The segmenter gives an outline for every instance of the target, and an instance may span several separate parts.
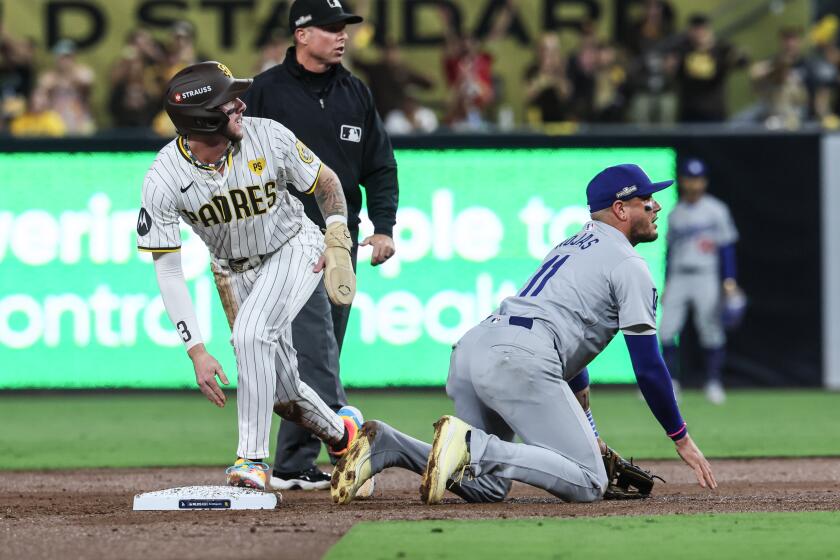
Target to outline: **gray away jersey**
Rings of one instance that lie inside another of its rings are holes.
[[[500,304],[499,313],[541,319],[553,335],[565,378],[574,377],[597,355],[603,350],[620,329],[643,325],[650,331],[656,328],[655,312],[658,296],[652,277],[645,262],[621,232],[602,222],[593,221],[586,224],[580,232],[559,244],[547,256],[537,271],[515,295],[507,298]]]
[[[738,234],[728,209],[725,204],[713,196],[706,194],[694,203],[679,202],[669,215],[667,240],[669,253],[669,269],[677,271],[682,268],[691,269],[695,272],[702,270],[718,273],[718,248],[736,242]]]
[[[229,259],[272,253],[297,233],[305,219],[302,203],[288,192],[287,184],[302,192],[312,192],[321,171],[321,161],[285,127],[273,120],[242,117],[243,140],[236,144],[225,166],[225,174],[198,168],[189,160],[180,136],[162,148],[145,178],[142,191],[142,206],[137,224],[138,248],[143,251],[168,252],[179,250],[181,243],[179,217],[183,218],[204,242],[215,257]]]

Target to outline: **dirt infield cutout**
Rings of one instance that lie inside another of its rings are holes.
[[[840,458],[717,460],[712,462],[720,488],[712,493],[698,487],[690,470],[678,461],[644,461],[643,465],[662,475],[669,482],[657,485],[650,500],[568,505],[539,490],[516,483],[508,500],[498,504],[466,504],[453,495],[441,506],[423,506],[418,498],[419,475],[396,469],[379,476],[376,497],[341,507],[333,505],[327,492],[283,492],[283,504],[273,511],[206,511],[132,512],[132,499],[138,493],[185,485],[220,484],[224,468],[100,469],[93,470],[6,472],[0,478],[0,557],[39,559],[109,557],[148,560],[152,558],[319,558],[358,521],[433,519],[479,519],[709,513],[767,511],[819,511],[840,509]]]

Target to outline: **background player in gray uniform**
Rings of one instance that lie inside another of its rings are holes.
[[[705,358],[706,382],[705,391],[708,399],[717,405],[726,401],[721,376],[725,353],[725,334],[722,320],[723,298],[736,296],[740,291],[737,286],[734,244],[737,240],[738,234],[727,206],[718,199],[707,193],[707,170],[705,164],[697,158],[689,158],[680,163],[678,183],[680,200],[668,217],[666,283],[662,301],[662,318],[660,329],[664,358],[675,379],[679,379],[679,357],[677,339],[684,325],[689,309],[693,311],[694,323]]]
[[[703,487],[717,487],[709,464],[692,440],[675,401],[670,376],[660,354],[655,325],[657,292],[648,268],[633,246],[657,239],[656,217],[661,207],[651,196],[673,182],[652,183],[639,166],[625,164],[604,169],[587,185],[587,197],[593,221],[554,248],[516,295],[506,298],[495,313],[466,333],[453,349],[446,392],[454,401],[457,416],[444,416],[435,425],[435,438],[432,446],[401,433],[381,422],[367,422],[334,472],[331,483],[333,500],[347,504],[363,481],[387,467],[398,466],[423,474],[420,497],[428,504],[440,502],[447,488],[470,502],[500,501],[507,495],[512,479],[528,483],[569,502],[594,501],[602,496],[608,483],[598,439],[569,384],[621,329],[624,335],[638,383],[653,413]],[[513,443],[514,434],[524,442]]]
[[[229,383],[219,363],[204,347],[181,267],[179,218],[183,218],[210,249],[216,284],[231,327],[238,374],[238,460],[227,471],[228,484],[265,488],[268,468],[261,460],[268,456],[272,409],[276,400],[285,417],[305,426],[339,453],[344,451],[362,423],[357,411],[350,406],[336,413],[299,379],[290,323],[323,276],[332,300],[348,305],[356,287],[350,261],[345,199],[337,176],[283,126],[271,120],[242,117],[246,105],[237,97],[250,86],[251,80],[235,80],[226,66],[217,62],[203,62],[186,68],[174,76],[167,87],[165,107],[180,135],[161,150],[145,178],[137,227],[139,250],[155,252],[154,263],[164,305],[193,362],[199,388],[211,402],[223,407],[226,398],[215,379]],[[287,186],[314,194],[327,222],[327,242],[319,229],[304,215],[301,203],[287,192]]]

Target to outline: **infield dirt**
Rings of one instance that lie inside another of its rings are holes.
[[[418,498],[419,476],[403,470],[390,470],[378,477],[375,498],[339,507],[332,504],[328,492],[284,491],[282,504],[272,511],[234,512],[228,511],[132,512],[132,497],[137,493],[178,486],[222,483],[224,468],[99,469],[93,470],[4,472],[0,480],[0,558],[56,559],[95,558],[151,559],[160,558],[294,558],[299,559],[320,558],[353,524],[362,521],[408,519],[458,519],[676,514],[769,511],[815,511],[840,509],[840,458],[721,460],[711,461],[720,486],[716,492],[703,491],[694,481],[692,472],[679,461],[645,461],[642,465],[663,476],[669,483],[656,485],[653,497],[647,500],[585,504],[565,504],[544,492],[516,483],[507,502],[496,504],[465,504],[452,495],[442,506],[423,506]]]

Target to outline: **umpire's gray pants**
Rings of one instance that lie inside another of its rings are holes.
[[[548,334],[537,332],[538,324],[532,330],[507,324],[507,317],[488,320],[469,331],[453,349],[446,392],[455,402],[456,416],[473,426],[470,438],[471,476],[450,487],[453,492],[469,502],[494,502],[503,500],[509,491],[511,479],[541,488],[568,502],[589,502],[600,498],[607,486],[607,478],[597,441],[579,403],[562,377],[562,369]],[[390,466],[399,466],[422,474],[432,447],[381,423],[373,442],[372,465],[374,474]],[[513,443],[514,434],[518,434],[524,443]]]

